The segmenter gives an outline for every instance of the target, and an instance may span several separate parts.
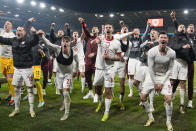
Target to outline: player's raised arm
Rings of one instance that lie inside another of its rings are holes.
[[[121,40],[130,36],[134,33],[132,32],[128,32],[130,33],[125,33],[120,35],[118,38],[120,40]]]
[[[147,38],[148,34],[150,30],[150,24],[147,20],[147,24],[146,29],[142,37],[141,38],[142,42],[144,42]]]
[[[53,44],[46,38],[45,37],[43,34],[42,37],[45,43],[47,48],[57,51],[57,50],[60,46]]]
[[[86,24],[83,18],[79,17],[78,20],[82,25],[82,31],[83,31],[86,38],[88,39],[90,36],[91,38],[91,36],[88,30],[87,29]]]
[[[54,42],[58,39],[57,38],[54,31],[56,24],[54,23],[52,23],[50,29],[50,38],[52,42]]]

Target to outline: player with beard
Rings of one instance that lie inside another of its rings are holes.
[[[35,20],[34,18],[30,18],[25,25],[28,26],[28,27],[23,27],[19,26],[17,29],[16,33],[16,37],[12,38],[5,38],[0,36],[0,42],[6,45],[8,45],[12,46],[13,57],[14,65],[14,74],[12,83],[15,87],[15,109],[10,115],[9,113],[9,117],[13,117],[17,114],[19,113],[20,101],[20,91],[21,93],[20,87],[23,83],[23,81],[24,81],[27,87],[27,90],[29,94],[29,98],[30,112],[31,117],[36,117],[34,110],[34,97],[32,80],[33,78],[33,67],[32,69],[33,63],[33,57],[32,48],[39,43],[39,36],[40,32],[38,32],[32,36],[27,35],[26,29],[29,27],[29,24]]]
[[[147,38],[148,32],[150,28],[149,23],[147,23],[146,31],[145,31],[143,36],[141,38],[140,35],[140,30],[137,28],[136,27],[133,31],[133,34],[131,38],[130,37],[131,44],[132,42],[132,47],[129,54],[128,68],[129,82],[130,93],[129,93],[128,97],[132,97],[133,93],[132,87],[134,79],[134,76],[137,71],[139,68],[140,63],[139,58],[140,57],[142,52],[141,51],[141,45]]]
[[[146,40],[142,45],[142,51],[143,51],[142,55],[139,60],[140,60],[141,64],[141,68],[139,68],[139,69],[136,73],[134,80],[133,85],[134,86],[138,88],[139,88],[140,83],[142,83],[141,89],[139,89],[139,90],[142,96],[144,93],[145,95],[149,94],[150,104],[150,111],[153,112],[154,112],[154,108],[153,104],[155,92],[154,88],[149,86],[146,87],[145,83],[147,80],[152,81],[150,77],[149,76],[148,65],[147,63],[148,51],[155,46],[156,46],[160,43],[158,43],[158,38],[159,34],[157,30],[153,29],[152,29],[150,33],[150,40]]]
[[[174,67],[172,72],[171,75],[171,83],[173,86],[174,81],[179,80],[180,82],[180,88],[181,86],[180,93],[180,113],[184,114],[184,100],[186,88],[186,83],[188,71],[188,63],[192,61],[192,50],[190,46],[189,39],[187,36],[185,26],[181,24],[178,27],[177,33],[172,37],[171,48],[175,50],[176,52],[176,59],[174,63]]]
[[[143,85],[145,85],[149,87],[153,87],[153,85],[158,93],[160,92],[163,96],[164,94],[165,101],[166,117],[167,119],[166,124],[168,131],[173,131],[173,128],[171,123],[172,109],[173,106],[171,97],[172,93],[172,88],[170,83],[169,76],[172,71],[173,66],[175,57],[176,57],[175,53],[176,52],[167,46],[168,42],[168,36],[166,32],[160,32],[159,37],[159,45],[154,47],[148,51],[148,64],[149,72],[152,81],[146,80],[144,81]],[[151,111],[150,110],[150,106],[146,98],[147,98],[147,93],[149,92],[144,90],[145,92],[146,93],[142,92],[141,99],[145,108],[146,112],[147,113],[148,113],[149,118],[145,125],[145,126],[149,126],[150,125],[154,122],[154,118]]]
[[[114,78],[117,73],[119,78],[120,84],[120,98],[119,96],[120,102],[120,110],[125,110],[125,107],[123,103],[125,91],[125,77],[127,70],[126,72],[127,63],[129,55],[130,50],[132,45],[128,38],[127,37],[125,38],[121,40],[120,39],[121,49],[123,53],[123,57],[125,61],[126,62],[116,61],[114,63]],[[125,22],[121,21],[120,20],[121,30],[121,34],[118,34],[114,35],[115,38],[117,38],[122,34],[127,33],[128,33],[128,26],[123,23]]]
[[[105,87],[105,91],[106,95],[105,102],[105,112],[103,118],[102,117],[101,121],[106,121],[109,117],[109,113],[110,107],[112,100],[112,89],[114,86],[114,77],[113,72],[114,68],[114,61],[124,61],[123,57],[120,56],[122,52],[121,51],[120,43],[119,40],[121,40],[126,37],[130,36],[132,33],[132,32],[121,35],[118,39],[114,38],[113,33],[113,26],[110,24],[105,24],[105,28],[104,31],[105,35],[102,35],[94,40],[96,42],[93,44],[98,44],[98,47],[96,61],[96,68],[93,85],[95,86],[102,87],[104,83]],[[98,94],[99,102],[96,112],[98,112],[101,108],[103,100],[102,99],[102,88],[98,88]]]
[[[57,33],[57,35],[56,35],[54,30],[56,25],[57,24],[53,23],[51,24],[50,37],[51,42],[55,44],[60,46],[61,44],[61,40],[63,36],[69,36],[70,38],[71,34],[70,36],[70,31],[69,24],[67,23],[64,25],[66,29],[66,33],[67,31],[66,35],[64,31],[62,30],[64,29],[59,29]],[[55,55],[57,55],[51,52],[50,60],[53,60],[53,62],[49,62],[49,64],[53,64],[53,70],[52,70],[54,73],[56,78],[57,61],[56,63]],[[53,75],[49,75],[49,79],[48,82],[51,83],[51,76]],[[57,88],[56,90],[56,94],[59,94],[59,90]],[[55,78],[54,79],[55,81]]]
[[[188,62],[188,99],[189,99],[187,107],[192,108],[193,108],[192,103],[193,93],[194,73],[194,61],[195,59],[193,59],[193,61]],[[191,47],[194,54],[194,58],[195,58],[196,54],[196,36],[194,28],[194,25],[193,24],[189,24],[187,28],[187,35],[189,39],[190,44],[190,48]],[[176,29],[177,30],[179,24],[178,23],[176,19],[176,15],[175,11],[172,11],[170,15],[173,22],[174,22]],[[174,95],[172,96],[175,96],[176,89],[179,83],[179,80],[178,80],[174,82],[173,87],[173,91]]]
[[[79,35],[77,31],[74,31],[73,34],[73,39],[71,43],[71,47],[77,52],[77,56],[75,57],[73,58],[75,58],[73,62],[73,78],[77,76],[78,70],[80,73],[81,77],[82,93],[84,92],[85,86],[85,65],[84,58],[85,58],[83,50],[83,33],[82,35],[79,39]],[[74,78],[72,81],[72,85],[74,80]],[[73,88],[72,86],[71,91]]]
[[[59,109],[62,110],[62,107],[65,111],[65,112],[63,116],[60,120],[64,120],[68,119],[69,115],[69,114],[71,99],[69,94],[71,86],[72,86],[71,81],[72,81],[73,65],[73,60],[74,58],[77,54],[77,52],[70,46],[71,44],[70,38],[67,36],[63,36],[61,39],[61,46],[53,44],[42,35],[43,40],[46,42],[46,46],[51,49],[54,50],[57,55],[56,59],[57,61],[57,65],[56,82],[56,87],[63,92],[63,106]]]
[[[15,93],[14,90],[14,86],[12,84],[13,75],[14,71],[13,58],[12,50],[12,46],[6,45],[0,45],[0,48],[1,52],[0,50],[1,62],[1,70],[2,74],[6,77],[8,84],[9,94],[7,98],[6,99],[6,100],[10,100],[9,103],[9,105],[14,105],[14,97]],[[0,36],[7,38],[11,38],[15,37],[15,35],[12,30],[13,25],[12,21],[6,21],[4,25],[4,29],[0,29]],[[3,14],[3,12],[0,13]]]
[[[86,96],[83,97],[83,99],[93,98],[94,96],[94,102],[98,102],[98,98],[97,89],[98,87],[95,86],[95,96],[93,95],[92,82],[92,77],[95,71],[95,64],[97,53],[97,44],[94,44],[93,41],[99,34],[99,30],[97,26],[92,27],[92,33],[90,34],[85,23],[84,19],[80,17],[79,19],[78,17],[79,22],[82,24],[82,28],[84,35],[87,40],[87,44],[85,56],[85,76],[87,84],[88,84],[89,92]]]

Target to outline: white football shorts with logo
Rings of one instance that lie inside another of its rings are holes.
[[[106,69],[105,70],[96,68],[95,73],[93,85],[96,86],[100,86],[104,85],[107,89],[108,86],[108,88],[110,87],[114,87],[114,79],[113,75],[114,77],[113,72],[114,71],[113,66],[112,68]]]
[[[12,83],[14,86],[23,86],[24,84],[25,83],[27,87],[32,87],[33,85],[33,67],[25,69],[20,69],[14,68],[14,73]]]
[[[72,74],[70,73],[63,74],[59,72],[57,72],[56,75],[56,79],[55,83],[56,81],[55,86],[59,89],[63,89],[64,88],[68,89],[71,88],[72,83],[71,85],[72,79]]]
[[[135,75],[138,70],[139,70],[141,63],[139,60],[131,58],[129,58],[128,65],[128,75]]]
[[[170,75],[171,80],[172,79],[174,79],[177,80],[175,79],[182,80],[187,80],[188,70],[188,65],[186,61],[179,59],[175,59],[172,72]]]

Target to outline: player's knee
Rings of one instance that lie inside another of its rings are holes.
[[[85,73],[83,72],[79,73],[82,75],[80,76],[84,78],[85,77]]]
[[[134,80],[133,85],[135,85],[137,88],[140,83],[138,80]]]
[[[165,102],[170,105],[172,101],[171,97],[169,95],[167,98],[166,96]]]
[[[140,97],[142,102],[146,102],[147,100],[146,96],[145,95],[141,95],[141,97]]]
[[[128,77],[133,80],[135,78],[133,77],[135,76],[131,75]]]
[[[183,90],[186,86],[186,81],[180,81],[180,85]]]

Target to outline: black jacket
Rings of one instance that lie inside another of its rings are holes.
[[[192,34],[188,34],[189,42],[190,40],[190,45],[191,45],[194,56],[194,60],[193,58],[194,62],[196,59],[196,34],[194,33]]]
[[[33,38],[30,38],[26,36],[25,37],[21,39],[17,39],[16,37],[12,38],[4,38],[0,36],[0,43],[2,43],[6,45],[11,45],[12,47],[13,59],[14,63],[14,67],[19,68],[17,69],[22,69],[29,68],[33,66],[33,56],[32,47],[38,44],[39,42],[39,36],[35,34],[31,37]]]
[[[176,51],[176,58],[180,58],[188,62],[189,62],[193,61],[194,57],[193,51],[192,48],[183,48],[181,47],[187,44],[190,44],[191,45],[188,37],[186,33],[177,32],[171,39],[171,48]]]

